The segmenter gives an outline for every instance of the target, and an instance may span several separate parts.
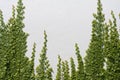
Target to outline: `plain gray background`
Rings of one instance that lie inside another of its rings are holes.
[[[93,18],[92,14],[96,12],[97,4],[97,0],[23,0],[25,7],[26,7],[25,12],[25,21],[24,19],[25,25],[26,25],[24,30],[30,34],[30,35],[28,38],[28,49],[27,56],[31,57],[32,47],[33,43],[35,42],[37,43],[36,54],[36,60],[35,62],[37,66],[39,62],[38,60],[40,51],[41,51],[42,46],[43,42],[43,33],[45,29],[48,35],[48,51],[47,55],[51,65],[54,69],[56,73],[57,57],[57,55],[60,54],[63,60],[68,60],[69,62],[69,58],[72,57],[76,58],[75,55],[75,53],[74,44],[77,43],[79,44],[82,57],[84,58],[85,54],[86,49],[87,50],[90,40],[91,36],[91,23],[93,19]],[[103,10],[106,15],[106,23],[110,17],[111,18],[110,12],[113,10],[117,19],[118,22],[120,22],[119,18],[118,20],[118,15],[120,11],[120,0],[102,0],[103,8]],[[7,22],[11,15],[12,9],[12,5],[16,5],[17,1],[18,0],[0,0],[0,8],[3,12],[5,22]],[[120,26],[120,23],[117,24]]]

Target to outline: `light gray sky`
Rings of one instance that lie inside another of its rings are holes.
[[[28,38],[28,49],[27,56],[31,56],[32,46],[35,41],[37,44],[36,62],[36,66],[38,64],[38,60],[39,54],[41,50],[43,42],[43,34],[44,30],[46,30],[48,35],[48,51],[47,55],[53,68],[56,68],[57,60],[57,55],[60,54],[64,61],[65,60],[69,60],[70,57],[75,57],[75,53],[74,44],[77,43],[79,44],[82,57],[86,56],[85,55],[85,51],[87,50],[88,44],[90,40],[91,30],[91,23],[93,19],[92,13],[96,12],[97,2],[97,0],[23,0],[26,8],[25,11],[25,18],[26,16],[24,23],[25,21],[26,28],[25,26],[25,31],[29,33],[30,35]],[[110,16],[110,12],[112,9],[118,18],[118,14],[120,11],[120,0],[102,0],[102,1],[104,12],[106,15],[106,19],[111,18]],[[3,12],[4,18],[6,22],[11,15],[12,7],[12,5],[16,5],[17,1],[18,0],[0,0],[0,8]]]

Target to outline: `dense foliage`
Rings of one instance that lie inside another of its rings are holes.
[[[88,49],[87,49],[85,58],[83,59],[80,54],[80,50],[78,44],[75,44],[75,50],[76,60],[75,59],[71,57],[69,61],[65,60],[65,61],[61,59],[60,55],[58,55],[58,59],[57,70],[55,78],[55,80],[120,80],[120,35],[117,28],[118,28],[117,21],[113,11],[111,11],[112,20],[111,18],[108,23],[105,23],[105,17],[103,13],[103,9],[102,7],[101,0],[98,0],[97,6],[98,5],[96,14],[93,14],[94,19],[92,22],[92,29],[91,40]],[[34,42],[31,55],[32,54],[31,58],[30,58],[26,56],[27,48],[27,40],[28,34],[22,30],[25,26],[23,21],[24,19],[24,10],[25,8],[23,4],[22,0],[18,0],[17,7],[13,7],[12,11],[12,15],[6,24],[4,21],[4,17],[3,19],[2,11],[0,9],[0,80],[53,80],[53,74],[54,72],[50,65],[50,63],[47,56],[47,44],[48,40],[47,39],[47,34],[45,30],[44,33],[44,41],[42,49],[40,53],[39,64],[36,69],[35,67],[35,63],[36,45]],[[74,63],[77,59],[77,64]],[[119,17],[120,19],[120,15],[119,13]]]
[[[103,31],[104,25],[105,24],[104,21],[105,21],[104,14],[102,12],[102,5],[100,1],[101,0],[98,0],[98,3],[97,12],[98,13],[94,14],[93,13],[94,19],[92,22],[92,35],[91,42],[90,42],[88,50],[86,51],[85,64],[85,69],[87,80],[101,80],[103,79],[103,75],[104,67],[103,69],[104,65],[104,61],[103,46],[104,46],[103,41],[103,33],[104,29]]]

